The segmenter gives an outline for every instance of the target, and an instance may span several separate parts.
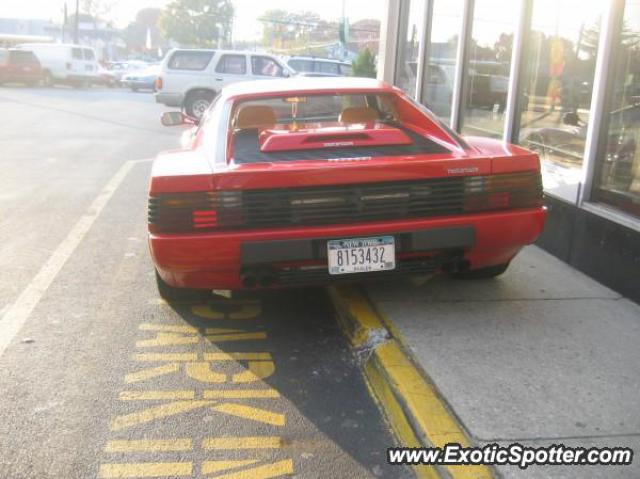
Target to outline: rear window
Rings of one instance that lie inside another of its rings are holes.
[[[345,76],[351,76],[352,74],[352,65],[342,64],[340,66],[341,74]]]
[[[236,104],[233,110],[231,124],[232,132],[233,158],[236,163],[275,162],[308,159],[336,159],[354,157],[393,156],[443,152],[448,151],[435,143],[401,126],[391,94],[330,94],[299,97],[274,97],[243,101]],[[335,146],[325,144],[318,148],[292,149],[281,151],[265,151],[260,145],[260,134],[268,130],[267,134],[284,135],[288,133],[297,134],[305,130],[314,130],[310,135],[338,135],[377,126],[382,127],[386,126],[402,130],[411,140],[411,144],[401,144],[370,146],[342,146],[339,135],[335,137]]]
[[[290,67],[299,72],[313,72],[313,61],[311,60],[294,59],[289,61],[288,64]]]
[[[10,55],[11,62],[15,64],[27,64],[38,63],[37,57],[35,56],[33,52],[29,51],[12,51]]]
[[[191,70],[195,71],[200,70],[204,70],[210,62],[213,56],[214,52],[198,51],[179,51],[174,52],[168,64],[169,69]]]
[[[316,68],[319,72],[332,74],[337,75],[339,74],[338,65],[337,63],[329,62],[317,62],[316,64]]]

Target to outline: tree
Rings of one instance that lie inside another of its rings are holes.
[[[137,51],[144,51],[146,47],[147,32],[151,33],[152,46],[165,48],[167,43],[159,28],[159,22],[161,15],[162,9],[149,7],[140,10],[137,14],[135,20],[128,25],[125,30],[125,38],[128,48]]]
[[[233,7],[230,0],[174,0],[163,10],[160,20],[160,26],[166,37],[174,40],[185,46],[212,47],[222,47],[230,44],[231,30],[233,18]]]
[[[320,19],[319,15],[313,12],[290,12],[280,9],[272,9],[266,11],[259,19],[263,25],[263,45],[280,49],[295,49],[307,47],[309,43],[326,39],[323,37],[328,23]],[[333,36],[336,35],[335,25],[333,28]]]
[[[357,57],[352,63],[353,67],[353,76],[362,77],[366,77],[375,78],[377,74],[376,66],[375,57],[368,48],[366,48],[360,52]]]

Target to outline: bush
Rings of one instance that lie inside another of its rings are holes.
[[[360,52],[357,57],[352,63],[353,68],[352,75],[358,77],[363,77],[376,78],[377,74],[375,57],[369,49],[366,48]]]

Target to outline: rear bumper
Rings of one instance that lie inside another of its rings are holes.
[[[170,107],[181,107],[183,103],[184,95],[180,93],[157,92],[155,95],[155,99],[157,103],[160,103]]]
[[[326,265],[326,240],[334,238],[353,238],[366,236],[395,235],[399,273],[424,273],[450,267],[451,263],[463,261],[473,269],[509,262],[522,247],[535,241],[542,231],[546,213],[543,207],[516,211],[461,216],[349,225],[243,231],[197,234],[165,235],[149,234],[149,242],[152,258],[161,277],[169,284],[180,287],[216,289],[243,289],[247,271],[270,271],[276,280],[274,285],[293,286],[297,278],[305,278],[302,283],[321,282],[331,279],[321,270],[321,274],[291,275],[292,268],[297,271],[302,264],[308,267]],[[344,275],[336,279],[353,279],[353,275]],[[371,277],[382,273],[366,273]]]

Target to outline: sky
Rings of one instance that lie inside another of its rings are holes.
[[[282,9],[292,11],[306,10],[316,12],[323,18],[331,20],[339,18],[342,14],[342,0],[306,0],[302,2],[295,0],[233,0],[235,10],[234,29],[234,38],[240,40],[248,40],[256,38],[260,33],[260,25],[257,19],[268,9]],[[0,0],[0,17],[11,18],[34,18],[62,22],[65,0]],[[169,0],[103,0],[112,3],[110,18],[119,27],[123,27],[133,20],[138,10],[147,7],[164,7]],[[346,14],[352,22],[364,18],[382,18],[385,0],[344,0]],[[75,7],[75,0],[66,0],[68,10],[71,14]]]

